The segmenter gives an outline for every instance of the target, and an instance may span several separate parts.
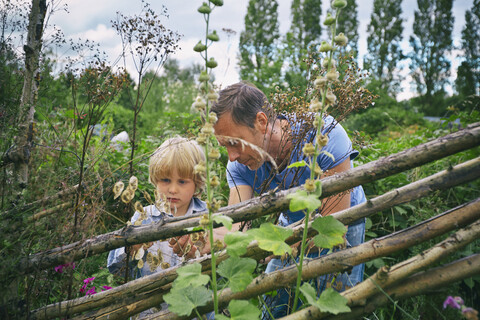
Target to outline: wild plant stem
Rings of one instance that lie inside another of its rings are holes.
[[[296,311],[298,302],[299,293],[300,291],[301,279],[303,264],[305,249],[306,245],[306,241],[308,233],[308,229],[309,217],[311,212],[307,211],[305,215],[305,224],[303,232],[299,261],[299,264],[297,265],[298,273],[295,290],[293,309],[292,307],[292,313]]]

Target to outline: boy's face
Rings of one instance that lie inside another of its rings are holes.
[[[167,202],[170,206],[172,214],[176,216],[181,216],[185,215],[189,207],[192,198],[195,192],[196,187],[194,181],[191,179],[187,179],[181,178],[178,174],[176,169],[174,169],[169,177],[165,177],[161,179],[157,182],[157,189],[159,193],[165,196]]]

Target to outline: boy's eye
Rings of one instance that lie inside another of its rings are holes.
[[[169,183],[170,181],[171,180],[167,178],[163,178],[159,180],[164,183]]]
[[[180,180],[179,181],[180,184],[184,184],[188,182],[187,181],[182,179]]]

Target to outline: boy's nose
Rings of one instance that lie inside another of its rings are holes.
[[[178,190],[178,189],[175,184],[171,184],[169,187],[168,191],[170,192],[168,193],[175,194],[176,194]]]

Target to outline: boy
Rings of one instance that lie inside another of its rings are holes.
[[[198,164],[205,161],[205,156],[203,150],[195,141],[179,137],[174,137],[165,141],[156,151],[150,159],[149,168],[149,180],[156,188],[159,195],[166,202],[162,208],[152,204],[142,209],[144,213],[136,211],[131,220],[132,224],[141,219],[143,224],[149,224],[160,220],[164,217],[174,217],[189,215],[207,210],[206,203],[196,197],[204,188],[204,178],[199,174],[194,174],[194,167]],[[137,268],[133,268],[135,279],[179,264],[183,260],[172,252],[172,248],[168,241],[156,241],[146,244],[135,245],[131,247],[132,256],[143,249],[144,254],[137,254],[139,261],[135,260]],[[111,273],[117,273],[125,264],[125,248],[118,249],[110,251],[107,262],[107,267]],[[191,254],[196,254],[195,250],[187,250]],[[174,244],[174,238],[171,243]]]

